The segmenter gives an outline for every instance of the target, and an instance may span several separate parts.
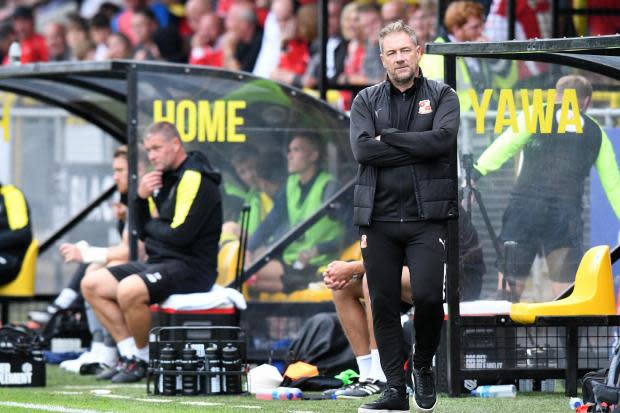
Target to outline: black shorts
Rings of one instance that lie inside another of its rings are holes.
[[[514,261],[510,266],[512,277],[521,278],[528,276],[533,262],[538,251],[547,256],[556,250],[565,249],[565,255],[561,258],[562,263],[554,267],[562,269],[554,274],[551,270],[550,277],[553,281],[564,282],[573,281],[583,253],[583,222],[581,216],[581,209],[569,203],[564,204],[550,203],[537,200],[511,199],[502,219],[503,223],[500,238],[501,242],[510,241],[517,241],[517,247],[514,254]],[[499,268],[505,273],[505,263],[499,263]]]
[[[136,274],[142,279],[146,286],[149,293],[149,303],[160,303],[173,294],[183,294],[209,291],[212,285],[206,286],[198,276],[186,263],[176,260],[168,260],[157,263],[144,263],[135,261],[120,265],[107,268],[108,271],[119,281],[131,275]]]

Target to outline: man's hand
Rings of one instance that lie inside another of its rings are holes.
[[[144,175],[140,181],[138,189],[138,196],[143,199],[148,199],[152,195],[155,190],[159,190],[162,186],[162,171],[153,171]]]
[[[62,243],[59,248],[60,252],[63,256],[65,263],[72,262],[83,262],[83,258],[80,250],[75,244],[67,243]]]
[[[339,290],[344,288],[350,284],[353,280],[354,276],[359,273],[359,264],[356,262],[332,261],[327,267],[323,274],[325,286],[333,290]]]
[[[126,205],[120,202],[116,202],[111,205],[114,215],[116,219],[122,221],[126,221],[127,208]]]

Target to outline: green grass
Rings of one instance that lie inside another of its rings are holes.
[[[46,411],[36,405],[45,406],[47,411],[79,412],[80,411],[130,413],[188,412],[239,412],[292,413],[355,412],[362,401],[269,401],[257,400],[252,396],[208,397],[167,397],[147,395],[145,384],[133,385],[111,385],[107,382],[99,382],[90,377],[67,373],[54,366],[47,366],[47,388],[0,388],[0,412],[27,412]],[[436,413],[472,412],[491,413],[554,413],[569,413],[568,398],[562,393],[519,393],[516,399],[478,399],[469,397],[451,398],[441,394]],[[96,395],[94,390],[110,390],[107,396]],[[54,410],[49,407],[61,407],[66,410]],[[12,406],[6,403],[17,403]]]

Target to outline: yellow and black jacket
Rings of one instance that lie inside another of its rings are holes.
[[[23,194],[19,189],[11,185],[4,185],[0,184],[0,255],[6,260],[13,264],[4,266],[6,273],[0,273],[0,285],[6,284],[14,279],[17,275],[26,251],[32,240],[32,236],[29,211],[27,203]]]
[[[221,176],[212,169],[206,157],[198,152],[190,152],[186,160],[177,170],[165,172],[163,176],[163,186],[153,200],[159,214],[158,218],[151,219],[147,200],[138,198],[136,220],[139,236],[144,241],[149,263],[156,263],[168,260],[181,260],[194,269],[195,275],[207,290],[217,277],[217,255],[222,223],[222,208],[219,187]]]

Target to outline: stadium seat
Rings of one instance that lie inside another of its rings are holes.
[[[38,242],[34,239],[33,239],[27,250],[23,260],[21,269],[16,279],[0,288],[0,299],[3,297],[30,297],[34,296],[36,267],[38,254]]]
[[[534,323],[538,316],[612,315],[616,313],[610,253],[609,246],[596,246],[587,251],[580,263],[575,279],[574,289],[571,295],[563,299],[541,303],[513,303],[510,310],[510,316],[512,320],[519,323],[528,324]]]
[[[237,260],[239,248],[239,240],[231,240],[221,244],[218,256],[218,275],[216,280],[216,284],[224,287],[226,286],[235,280],[237,265]]]

